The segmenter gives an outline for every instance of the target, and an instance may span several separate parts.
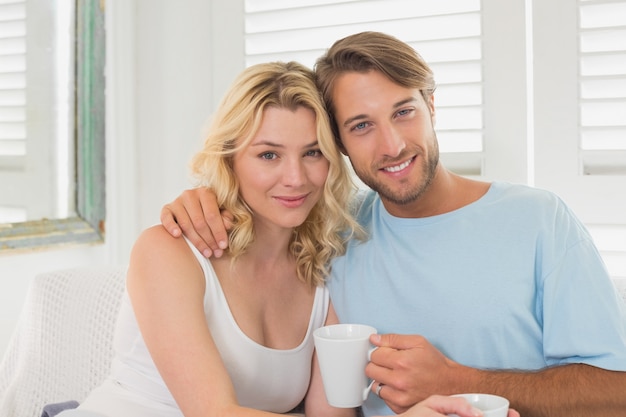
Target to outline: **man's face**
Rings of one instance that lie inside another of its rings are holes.
[[[379,193],[389,211],[406,212],[406,207],[417,201],[428,187],[434,177],[439,158],[438,146],[434,129],[434,104],[432,95],[427,103],[419,90],[399,86],[377,71],[370,71],[366,73],[350,72],[341,75],[336,81],[333,92],[336,119],[342,143],[356,173],[363,182]]]

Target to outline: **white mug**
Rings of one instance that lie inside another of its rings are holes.
[[[473,407],[480,409],[483,413],[483,417],[507,417],[509,406],[509,402],[506,398],[496,395],[476,393],[472,393],[468,394],[462,394],[452,395],[455,397],[461,397],[466,399]],[[459,417],[455,414],[450,414],[450,416]]]
[[[369,336],[378,332],[372,326],[357,324],[338,324],[318,328],[314,332],[314,340],[325,393],[329,404],[335,407],[350,408],[362,405],[370,391],[373,381],[369,382],[365,374],[365,368],[370,359],[370,355],[373,348],[369,341]]]

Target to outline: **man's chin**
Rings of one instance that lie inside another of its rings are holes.
[[[375,191],[380,195],[383,200],[387,201],[392,204],[400,206],[407,205],[415,202],[419,197],[421,193],[418,191],[413,190],[409,191],[397,191],[391,190],[385,187],[379,187],[378,189],[371,187]]]

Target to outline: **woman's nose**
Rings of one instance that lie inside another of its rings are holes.
[[[285,166],[285,171],[283,174],[283,180],[286,185],[294,187],[300,186],[306,182],[306,173],[304,165],[302,161],[299,158],[298,160],[288,161]]]

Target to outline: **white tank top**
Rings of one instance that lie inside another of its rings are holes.
[[[210,262],[205,258],[190,244],[205,274],[206,286],[204,301],[206,316],[211,333],[234,385],[239,405],[279,413],[289,412],[302,401],[308,389],[314,345],[312,333],[325,322],[329,303],[328,290],[324,287],[317,287],[306,337],[297,348],[286,350],[278,350],[265,347],[248,338],[237,325],[232,315],[218,279]],[[115,341],[116,356],[112,366],[112,379],[146,406],[147,416],[152,405],[162,411],[164,406],[172,406],[172,416],[181,416],[173,399],[150,356],[141,335],[127,294],[125,294],[117,326]],[[103,395],[104,386],[96,393]],[[97,401],[102,404],[108,401]]]

